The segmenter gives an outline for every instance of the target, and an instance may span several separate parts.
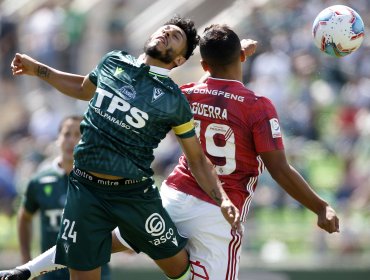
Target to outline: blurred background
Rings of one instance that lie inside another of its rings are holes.
[[[66,115],[83,113],[88,103],[64,96],[38,80],[27,77],[12,77],[10,69],[11,60],[16,52],[27,53],[42,62],[61,70],[85,75],[91,71],[103,54],[114,49],[124,49],[135,55],[139,55],[148,36],[174,14],[192,18],[201,32],[210,23],[227,23],[243,38],[252,38],[259,42],[256,54],[245,63],[244,81],[247,87],[262,95],[269,97],[275,104],[281,120],[287,154],[292,165],[296,167],[317,192],[334,206],[341,220],[341,233],[330,235],[320,231],[316,225],[316,216],[285,195],[266,172],[261,176],[246,226],[241,263],[240,279],[268,280],[319,279],[370,279],[370,39],[366,33],[364,42],[359,50],[345,58],[334,58],[320,52],[313,44],[311,29],[314,18],[325,7],[336,4],[352,6],[363,18],[366,32],[370,26],[370,0],[343,1],[303,0],[109,0],[0,0],[0,268],[8,268],[20,264],[16,225],[16,212],[28,180],[44,162],[55,156],[55,139],[60,120]],[[161,274],[151,261],[144,256],[134,256],[121,253],[111,257],[115,279],[161,279]],[[156,159],[153,165],[158,187],[177,162],[180,151],[175,138],[170,134],[156,150]],[[171,74],[172,78],[180,84],[198,80],[202,73],[199,63],[199,55],[197,50],[186,64]],[[34,240],[34,257],[38,254],[39,242]],[[33,233],[38,236],[37,224]]]

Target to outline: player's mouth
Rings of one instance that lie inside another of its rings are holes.
[[[166,37],[162,36],[158,36],[160,37],[155,38],[164,44],[166,47],[167,45],[167,41]]]

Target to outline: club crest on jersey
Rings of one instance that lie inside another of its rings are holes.
[[[273,118],[269,120],[271,128],[272,137],[275,138],[277,138],[282,137],[280,127],[279,122],[277,118]]]
[[[156,101],[158,99],[166,93],[160,88],[158,88],[154,87],[153,91],[152,102]]]
[[[133,86],[129,85],[125,85],[119,89],[119,91],[122,95],[122,97],[125,101],[126,100],[134,99],[136,95],[136,92]]]

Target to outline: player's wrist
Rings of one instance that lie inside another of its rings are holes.
[[[34,71],[35,75],[39,77],[40,78],[45,79],[49,77],[51,72],[48,66],[45,65],[36,61],[35,64]]]
[[[320,201],[316,207],[315,206],[314,212],[318,215],[319,215],[326,212],[327,208],[331,206],[326,202],[327,201],[321,200]]]

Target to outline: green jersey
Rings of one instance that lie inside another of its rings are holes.
[[[43,252],[55,245],[57,236],[59,231],[62,213],[66,198],[68,181],[67,174],[58,165],[57,161],[54,161],[52,165],[32,178],[27,187],[23,201],[23,205],[26,210],[32,214],[39,210],[40,214],[41,240],[41,250]]]
[[[153,176],[153,172],[150,166],[154,158],[153,151],[172,128],[178,137],[189,137],[194,135],[193,117],[188,103],[178,87],[167,75],[170,70],[146,65],[136,58],[122,51],[113,51],[104,56],[101,61],[89,76],[91,81],[97,86],[96,92],[90,102],[81,125],[82,139],[75,149],[75,166],[84,170],[136,179]]]

